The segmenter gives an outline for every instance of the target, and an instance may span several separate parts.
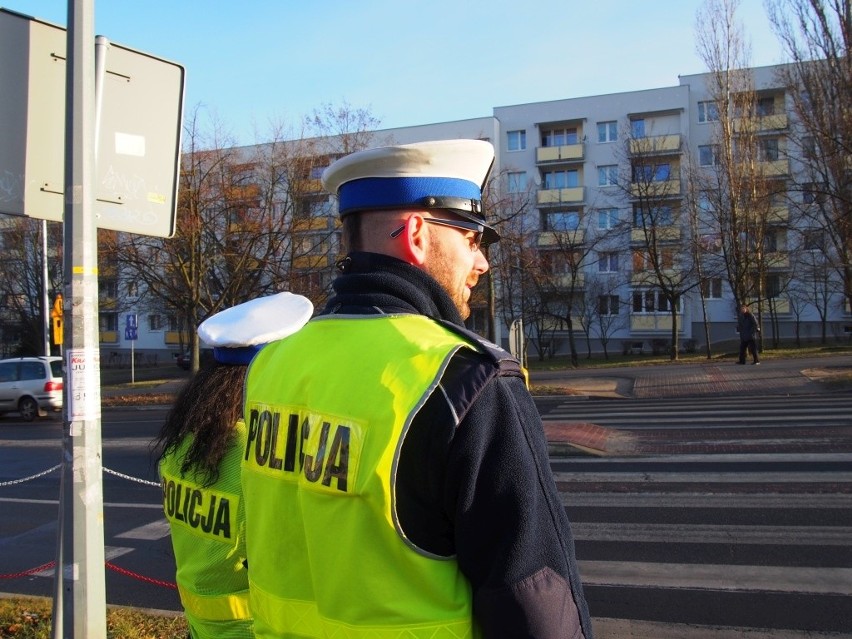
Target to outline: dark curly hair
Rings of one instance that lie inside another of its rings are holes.
[[[242,408],[246,365],[227,365],[211,361],[197,372],[179,394],[165,421],[153,446],[154,455],[158,462],[165,455],[178,449],[185,437],[192,435],[193,439],[181,463],[181,474],[193,472],[203,479],[203,485],[208,486],[218,479],[219,465],[233,438],[235,422],[242,417]]]

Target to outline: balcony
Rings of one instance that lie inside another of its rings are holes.
[[[636,155],[660,155],[665,154],[680,153],[681,149],[681,134],[668,134],[666,135],[654,136],[630,139],[629,144],[630,153]]]
[[[118,331],[99,331],[99,343],[106,343],[115,344],[119,342],[119,335]]]
[[[681,230],[679,226],[670,225],[672,226],[661,226],[656,228],[656,241],[667,242],[676,242],[681,240]],[[644,243],[646,240],[644,228],[633,228],[631,231],[631,242],[638,243]]]
[[[294,233],[300,233],[312,231],[326,231],[328,228],[328,217],[322,216],[294,220],[292,229]]]
[[[293,269],[300,270],[319,270],[329,268],[331,265],[331,259],[329,255],[323,254],[321,255],[309,255],[298,257],[293,260]]]
[[[672,329],[672,317],[670,313],[651,313],[647,314],[631,314],[630,328],[632,332],[665,332],[670,334]],[[683,329],[679,321],[678,332],[682,333]]]
[[[790,262],[788,252],[775,251],[777,252],[771,252],[766,254],[765,259],[766,267],[770,269],[784,269],[789,268]]]
[[[785,205],[780,206],[775,206],[770,209],[767,215],[767,219],[766,220],[768,224],[786,224],[789,219],[789,208]]]
[[[790,303],[788,298],[777,297],[766,300],[768,309],[773,310],[777,314],[790,314]]]
[[[584,187],[579,187],[552,189],[547,189],[539,190],[537,194],[537,204],[544,205],[577,204],[584,202]]]
[[[541,329],[543,333],[547,333],[563,331],[564,332],[568,330],[568,326],[566,321],[549,318],[542,320],[542,324]],[[575,332],[583,332],[583,328],[580,320],[572,316],[572,327]]]
[[[752,130],[762,132],[769,131],[786,130],[788,127],[788,118],[786,114],[782,113],[780,114],[775,114],[759,116],[752,118],[738,118],[734,120],[734,129],[735,133],[739,133],[745,130]]]
[[[681,185],[679,179],[670,179],[672,180],[645,182],[635,182],[630,185],[630,193],[633,198],[660,198],[677,196],[681,194]]]
[[[655,271],[651,270],[644,270],[631,273],[630,282],[632,286],[643,286],[656,285],[658,281]],[[676,279],[679,273],[674,269],[662,269],[662,276],[668,279]]]
[[[539,164],[547,164],[563,162],[576,162],[584,160],[584,143],[576,143],[578,144],[563,145],[551,147],[538,147],[536,150],[536,162]]]
[[[164,337],[164,344],[169,345],[186,345],[190,343],[190,335],[188,332],[172,331],[166,331],[163,333]]]
[[[537,242],[538,247],[548,247],[567,246],[565,247],[578,246],[584,242],[584,230],[580,229],[571,231],[553,231],[543,232],[539,234]]]
[[[564,274],[552,275],[547,279],[553,287],[563,291],[571,289],[573,285],[573,290],[576,291],[584,288],[585,282],[584,273],[578,273],[573,277],[569,274]]]
[[[789,160],[785,159],[778,159],[780,160],[766,161],[760,161],[757,166],[759,173],[763,176],[769,178],[789,175]]]

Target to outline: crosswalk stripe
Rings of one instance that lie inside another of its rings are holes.
[[[691,493],[625,493],[561,492],[560,496],[564,505],[571,507],[658,508],[741,508],[764,509],[852,509],[852,494],[787,494]]]
[[[793,630],[753,628],[744,629],[727,626],[713,626],[628,619],[592,617],[592,625],[596,638],[622,639],[645,638],[662,639],[852,639],[852,634],[847,633],[824,632]]]
[[[840,526],[774,526],[750,525],[624,523],[572,521],[571,526],[575,539],[579,541],[611,542],[618,541],[641,543],[657,542],[680,543],[730,544],[804,546],[848,546],[852,537],[852,527]]]
[[[797,593],[852,595],[852,568],[825,568],[690,564],[636,562],[586,561],[580,560],[579,569],[583,583],[589,585],[647,586],[670,588],[708,589],[726,591],[792,592]]]
[[[593,482],[646,483],[752,483],[756,484],[775,483],[823,483],[827,482],[840,483],[852,483],[852,472],[827,472],[823,473],[801,472],[754,472],[740,473],[720,472],[712,473],[666,472],[616,472],[612,473],[594,472],[589,473],[556,471],[554,475],[556,482]]]

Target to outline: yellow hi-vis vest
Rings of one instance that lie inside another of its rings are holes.
[[[425,317],[417,315],[316,317],[296,334],[263,348],[250,365],[246,385],[246,417],[248,432],[241,477],[246,508],[250,591],[257,638],[435,639],[475,637],[470,586],[454,558],[435,556],[415,547],[403,534],[396,516],[394,479],[403,436],[416,412],[434,391],[452,355],[460,348],[475,348],[470,342]]]
[[[163,457],[160,463],[164,510],[171,529],[171,535],[177,568],[176,579],[182,603],[193,639],[252,639],[254,635],[249,607],[247,572],[245,568],[245,523],[240,484],[240,463],[246,435],[245,424],[240,420],[235,427],[234,441],[221,462],[219,478],[214,484],[203,488],[200,478],[190,474],[182,477],[180,467],[192,439],[188,436],[174,452]]]

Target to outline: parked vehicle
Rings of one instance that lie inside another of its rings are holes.
[[[62,409],[63,401],[63,374],[61,357],[45,357],[23,357],[0,360],[0,414],[7,412],[18,412],[22,419],[29,422],[48,411],[58,411]]]
[[[191,367],[191,352],[187,351],[179,353],[176,357],[176,363],[178,367],[188,371]],[[200,352],[200,365],[203,366],[214,358],[212,349],[202,348]]]

